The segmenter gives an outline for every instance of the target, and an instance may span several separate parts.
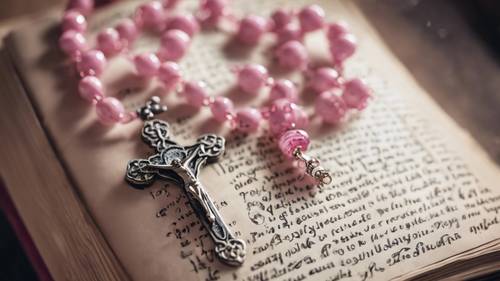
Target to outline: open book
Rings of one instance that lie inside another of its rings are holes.
[[[311,154],[318,157],[333,174],[333,182],[319,190],[280,154],[273,139],[264,130],[255,135],[237,134],[211,121],[207,111],[192,112],[175,93],[164,93],[156,82],[146,84],[134,76],[132,66],[123,58],[113,59],[102,77],[109,95],[117,96],[132,110],[154,94],[162,95],[170,110],[160,117],[170,123],[172,138],[183,144],[190,144],[202,133],[219,133],[227,138],[226,152],[217,164],[208,165],[201,173],[201,179],[232,231],[247,243],[247,257],[242,267],[234,268],[222,264],[214,257],[212,242],[187,202],[185,194],[171,182],[158,182],[146,190],[131,189],[124,180],[127,161],[152,154],[140,138],[141,122],[107,128],[97,123],[95,113],[77,94],[77,81],[74,69],[57,48],[61,10],[45,14],[12,34],[5,43],[9,60],[17,70],[18,80],[26,90],[40,121],[76,191],[119,264],[106,265],[124,268],[124,278],[135,280],[393,280],[405,279],[468,278],[493,271],[499,267],[500,247],[500,174],[498,168],[469,136],[454,123],[419,87],[381,41],[353,4],[346,1],[317,1],[326,9],[329,20],[346,20],[359,40],[359,51],[346,65],[346,77],[362,77],[374,91],[374,100],[363,113],[350,117],[348,122],[338,127],[326,126],[314,118],[310,131],[312,138]],[[187,56],[180,63],[185,78],[205,80],[213,94],[232,95],[239,105],[259,105],[264,99],[248,99],[234,92],[231,66],[247,62],[267,63],[273,41],[271,37],[254,49],[246,49],[232,43],[229,32],[202,32],[194,39]],[[138,3],[133,1],[111,5],[100,10],[90,20],[90,35],[132,13]],[[309,1],[252,1],[234,0],[230,5],[238,14],[254,13],[267,15],[278,6],[301,7]],[[320,34],[312,34],[305,42],[316,63],[327,60],[327,45]],[[133,53],[157,49],[158,39],[146,36],[136,43]],[[311,114],[314,97],[304,91],[301,102]],[[184,1],[179,9],[194,10],[197,1]],[[64,213],[65,202],[53,201]],[[48,256],[51,249],[43,249],[42,256]],[[297,76],[290,76],[292,80],[302,83]],[[56,271],[54,265],[48,265],[50,271]],[[102,259],[96,254],[95,264]],[[78,233],[79,228],[66,231]]]

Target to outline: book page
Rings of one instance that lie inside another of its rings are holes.
[[[422,93],[351,6],[342,1],[321,1],[330,19],[349,21],[360,42],[359,52],[346,66],[346,76],[364,78],[374,91],[374,99],[364,112],[350,116],[348,121],[337,127],[323,125],[317,117],[313,118],[309,131],[312,137],[310,153],[319,158],[332,173],[334,181],[320,190],[299,169],[283,157],[265,128],[253,136],[236,133],[210,119],[208,110],[192,111],[176,93],[164,93],[158,82],[147,83],[134,76],[132,66],[122,57],[113,60],[103,76],[108,95],[118,96],[132,110],[153,94],[162,94],[170,110],[161,117],[171,123],[171,138],[188,146],[202,133],[217,133],[227,137],[226,153],[220,160],[202,170],[201,179],[225,220],[236,236],[247,242],[247,257],[242,267],[234,268],[223,265],[214,256],[212,242],[179,188],[169,182],[157,182],[146,190],[131,189],[123,179],[127,162],[132,159],[145,158],[153,153],[140,138],[141,122],[104,128],[97,122],[94,110],[78,97],[75,71],[57,49],[57,15],[45,18],[13,35],[11,49],[42,119],[91,213],[132,280],[385,280],[400,277],[466,252],[497,239],[499,228],[500,192],[494,184],[499,178],[498,170],[470,140]],[[269,64],[273,39],[269,38],[255,49],[242,47],[234,43],[228,32],[203,32],[194,39],[188,55],[180,64],[186,80],[204,79],[213,95],[222,94],[235,99],[238,106],[261,104],[265,99],[265,93],[255,100],[233,90],[234,78],[230,70],[232,66],[248,62]],[[231,5],[240,14],[255,13],[267,15],[277,6],[300,7],[308,1],[232,1]],[[138,3],[132,2],[109,7],[97,13],[90,26],[93,33],[129,14]],[[327,46],[321,34],[313,34],[305,41],[315,63],[327,61]],[[158,48],[158,38],[146,36],[136,43],[133,53]],[[313,114],[314,95],[304,90],[301,103]],[[195,1],[186,1],[183,8],[189,10],[195,8]],[[285,76],[270,64],[273,75]],[[295,82],[303,84],[298,75],[289,75]]]

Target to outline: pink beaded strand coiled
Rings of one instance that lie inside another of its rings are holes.
[[[81,97],[95,105],[99,121],[104,124],[127,123],[137,118],[137,112],[126,112],[122,103],[114,97],[105,97],[103,85],[99,78],[105,69],[108,58],[127,52],[143,30],[149,29],[161,34],[159,50],[155,53],[142,53],[131,58],[138,76],[161,81],[167,92],[180,87],[180,94],[188,104],[197,108],[208,107],[215,121],[230,123],[233,128],[248,133],[257,131],[263,119],[267,120],[269,130],[277,139],[280,150],[288,157],[299,160],[305,163],[307,173],[318,180],[320,185],[329,183],[332,179],[326,170],[319,165],[319,161],[304,154],[308,149],[310,138],[306,131],[310,118],[298,104],[298,90],[296,84],[286,79],[274,80],[263,65],[249,64],[235,68],[236,83],[241,92],[248,95],[257,95],[267,88],[270,106],[260,109],[248,107],[236,110],[230,98],[222,96],[211,97],[208,93],[205,83],[201,81],[183,81],[177,63],[187,52],[192,38],[202,27],[217,26],[225,18],[236,25],[234,36],[241,44],[256,45],[267,32],[276,37],[274,56],[280,67],[292,71],[301,71],[308,80],[306,87],[318,94],[315,104],[315,112],[325,123],[336,124],[342,122],[349,111],[365,109],[372,92],[361,79],[345,80],[342,76],[343,63],[356,51],[356,40],[345,23],[325,23],[325,13],[319,5],[306,6],[297,13],[278,8],[269,19],[253,15],[247,16],[239,20],[230,12],[225,0],[202,0],[198,11],[193,15],[170,15],[178,1],[153,1],[139,6],[131,19],[124,19],[114,27],[105,29],[97,35],[95,48],[88,48],[84,34],[87,27],[86,17],[93,11],[93,0],[71,0],[63,17],[62,24],[63,32],[59,41],[61,48],[76,65],[76,70],[81,78],[78,89]],[[303,43],[305,35],[322,29],[328,41],[331,58],[331,66],[315,68],[310,65],[307,51]]]

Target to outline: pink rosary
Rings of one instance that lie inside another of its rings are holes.
[[[159,99],[155,97],[135,112],[126,112],[121,102],[113,97],[105,97],[103,86],[99,78],[106,66],[107,58],[126,52],[141,32],[147,30],[161,34],[159,50],[155,53],[144,53],[135,56],[132,60],[138,76],[162,81],[166,93],[180,87],[180,93],[188,104],[197,108],[208,107],[215,121],[229,123],[233,129],[249,133],[256,132],[263,120],[268,120],[269,132],[277,138],[279,148],[287,157],[303,162],[307,174],[315,178],[320,186],[330,183],[332,179],[327,170],[320,166],[319,160],[306,155],[310,140],[305,130],[310,118],[298,104],[298,88],[292,81],[284,79],[276,80],[270,77],[266,68],[257,64],[249,64],[234,69],[237,85],[242,94],[255,96],[267,87],[270,106],[259,109],[249,107],[236,110],[231,100],[223,96],[210,97],[203,81],[183,81],[177,63],[187,52],[192,38],[200,30],[200,26],[216,28],[223,20],[236,25],[234,36],[239,43],[246,45],[256,45],[267,32],[276,37],[275,59],[282,69],[302,72],[308,80],[307,87],[318,95],[315,104],[315,112],[324,122],[335,124],[342,122],[350,111],[360,111],[366,107],[371,91],[360,79],[344,80],[341,74],[345,60],[354,54],[356,47],[356,40],[343,23],[325,23],[323,9],[317,5],[306,6],[297,13],[280,9],[276,10],[269,19],[252,15],[239,20],[229,11],[225,0],[202,0],[198,11],[193,15],[169,15],[177,4],[178,0],[154,1],[139,6],[132,19],[124,19],[115,28],[107,28],[98,34],[95,48],[88,48],[84,34],[87,25],[85,17],[91,13],[94,5],[93,0],[71,0],[62,22],[63,33],[59,41],[61,49],[75,62],[77,71],[81,77],[78,88],[80,96],[94,105],[100,122],[106,124],[128,123],[138,118],[144,119],[143,138],[158,153],[146,159],[132,160],[127,167],[127,180],[136,187],[142,188],[152,183],[157,178],[172,180],[185,187],[193,207],[204,223],[215,242],[217,256],[228,265],[239,265],[244,261],[245,243],[231,235],[197,177],[198,169],[209,159],[219,156],[224,148],[224,139],[214,135],[203,135],[194,146],[181,147],[169,139],[167,122],[151,118],[167,109],[159,105]],[[307,51],[303,43],[304,35],[324,29],[329,45],[332,66],[315,68],[310,66]],[[223,233],[214,233],[213,226],[216,222]]]

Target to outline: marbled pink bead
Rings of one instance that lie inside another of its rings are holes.
[[[240,21],[239,28],[236,35],[237,39],[242,43],[246,44],[251,45],[257,44],[262,36],[265,32],[267,28],[267,22],[265,18],[259,16],[251,15],[244,18]]]
[[[371,89],[360,79],[356,78],[348,81],[344,84],[344,90],[342,94],[342,98],[346,104],[350,108],[354,108],[358,110],[364,109],[367,105],[368,100],[371,96]]]
[[[175,9],[178,4],[180,0],[163,0],[162,3],[164,8],[168,10],[172,10]]]
[[[331,89],[340,87],[339,77],[339,73],[334,69],[330,67],[321,67],[315,71],[310,80],[309,85],[312,89],[318,93],[322,93],[323,92]]]
[[[246,93],[251,94],[257,94],[266,83],[268,79],[268,73],[267,69],[263,66],[258,64],[250,64],[246,65],[238,72],[237,81],[239,88]]]
[[[276,30],[277,41],[278,45],[291,41],[297,41],[301,42],[303,39],[303,34],[299,27],[295,25],[291,24],[289,24],[277,31]]]
[[[285,99],[290,101],[295,102],[298,100],[298,91],[296,85],[291,81],[286,79],[282,79],[277,81],[272,85],[270,92],[270,100],[273,101],[280,99]]]
[[[78,87],[79,93],[82,98],[90,102],[96,102],[100,100],[104,97],[104,91],[103,86],[101,82],[97,77],[93,76],[84,76],[80,81]]]
[[[113,28],[106,28],[97,35],[97,48],[101,50],[106,56],[110,56],[114,55],[118,53],[122,50],[123,46],[122,42],[121,42],[119,33]]]
[[[354,35],[350,34],[339,35],[341,36],[330,42],[330,52],[333,60],[335,64],[342,64],[346,59],[350,57],[355,53],[357,46],[357,41]]]
[[[105,56],[102,51],[98,50],[89,50],[82,53],[76,66],[78,73],[82,76],[100,76],[104,70],[106,66],[107,61]]]
[[[68,30],[63,33],[59,40],[59,45],[62,50],[69,56],[70,56],[74,59],[78,57],[81,53],[86,50],[87,46],[85,37],[80,33],[73,30]]]
[[[96,107],[96,112],[100,122],[105,125],[110,125],[118,123],[122,120],[125,114],[125,110],[123,104],[117,99],[113,97],[105,97],[97,102]]]
[[[271,17],[273,24],[273,31],[277,31],[283,28],[291,22],[293,18],[293,13],[284,9],[280,8],[276,9],[271,15]]]
[[[317,30],[323,27],[325,14],[324,10],[318,5],[311,5],[306,7],[305,7],[299,12],[298,16],[302,31],[304,32],[308,32],[312,31]]]
[[[260,111],[254,108],[246,108],[239,110],[236,114],[235,120],[238,131],[239,130],[245,132],[254,132],[257,130],[262,119],[262,115],[261,115]]]
[[[165,14],[162,3],[158,1],[153,1],[143,4],[138,8],[135,19],[137,24],[141,27],[148,28],[156,30],[161,29],[164,24],[165,18]]]
[[[332,42],[337,39],[341,36],[349,33],[349,29],[347,23],[346,23],[342,21],[341,22],[337,22],[328,24],[327,29],[327,38],[329,42]]]
[[[67,10],[74,10],[78,11],[84,15],[89,15],[92,11],[94,7],[94,0],[72,0],[68,2]]]
[[[175,15],[173,16],[167,20],[167,29],[170,30],[174,29],[183,31],[191,37],[196,33],[199,31],[199,25],[196,19],[191,15]]]
[[[304,110],[296,104],[288,100],[284,99],[280,99],[273,102],[268,113],[270,114],[268,120],[271,133],[275,135],[279,135],[288,130],[292,129],[301,128],[305,128],[308,124],[308,117]]]
[[[224,11],[227,5],[227,0],[203,0],[200,6],[203,11],[210,13],[211,16],[220,16],[224,14]]]
[[[130,19],[123,19],[115,28],[119,35],[120,39],[124,44],[129,45],[133,43],[137,38],[139,34],[139,31],[135,23],[135,22]]]
[[[172,61],[176,61],[183,57],[187,51],[190,43],[190,38],[188,34],[183,31],[179,30],[168,30],[162,35],[161,40],[161,46],[158,52],[159,58],[163,61],[168,60]]]
[[[85,32],[87,28],[87,22],[85,18],[80,12],[73,10],[68,10],[70,11],[66,11],[63,17],[62,22],[62,27],[63,31],[72,30],[79,32]]]
[[[297,41],[289,41],[280,46],[276,51],[276,55],[279,65],[287,69],[300,70],[306,67],[308,60],[308,54],[306,49],[303,44]]]
[[[138,75],[144,77],[152,77],[156,75],[160,66],[161,62],[160,61],[156,55],[152,53],[144,53],[135,56],[133,61]]]
[[[229,98],[221,96],[218,96],[214,98],[213,102],[210,103],[210,108],[214,119],[220,122],[223,122],[229,119],[232,114],[233,114],[234,110],[234,104]]]
[[[208,98],[208,94],[206,85],[204,82],[200,81],[195,81],[197,82],[185,82],[183,88],[182,95],[185,97],[188,104],[196,108],[199,108],[205,104]]]
[[[303,130],[289,130],[282,134],[279,139],[278,145],[283,154],[290,158],[294,158],[294,153],[298,148],[302,152],[307,151],[310,141],[309,135]]]
[[[332,91],[321,92],[315,103],[315,110],[318,115],[327,123],[336,124],[341,122],[345,115],[347,110],[347,107],[343,99],[337,95]]]
[[[161,64],[158,71],[158,77],[160,81],[162,81],[166,89],[169,90],[173,89],[181,80],[181,76],[180,69],[177,63],[168,61]]]

